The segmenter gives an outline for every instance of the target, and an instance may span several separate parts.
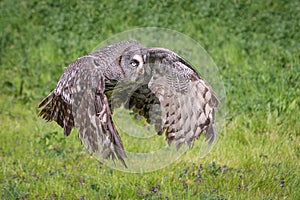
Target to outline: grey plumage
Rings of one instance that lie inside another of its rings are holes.
[[[155,128],[158,134],[166,133],[166,139],[169,144],[174,141],[178,148],[183,144],[191,145],[194,139],[198,138],[202,132],[206,132],[206,139],[210,145],[216,139],[217,134],[214,130],[214,113],[218,103],[216,96],[210,87],[193,69],[189,64],[172,51],[162,48],[148,48],[134,41],[123,41],[98,50],[92,53],[77,59],[66,68],[56,87],[39,105],[41,109],[40,115],[48,121],[54,120],[63,128],[65,135],[69,135],[74,126],[79,127],[79,136],[89,152],[100,152],[104,158],[117,158],[125,164],[126,154],[120,137],[112,119],[113,108],[125,102],[127,108],[145,117],[150,124],[155,124]],[[129,99],[125,98],[129,95]]]

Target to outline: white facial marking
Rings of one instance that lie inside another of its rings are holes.
[[[133,65],[131,66],[138,67],[142,67],[143,65],[143,58],[139,55],[134,55],[132,59],[132,60],[136,60],[138,63],[134,62],[130,63]]]

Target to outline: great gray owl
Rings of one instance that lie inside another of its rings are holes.
[[[218,103],[216,96],[207,82],[203,80],[188,63],[172,51],[162,48],[148,48],[135,41],[124,41],[103,48],[79,58],[68,66],[58,82],[56,88],[38,105],[42,109],[39,115],[48,121],[55,120],[64,130],[64,134],[68,136],[74,126],[79,127],[79,136],[89,152],[100,152],[104,158],[117,158],[125,164],[126,154],[120,137],[112,119],[113,108],[122,104],[127,108],[146,118],[148,123],[155,125],[155,129],[159,135],[164,133],[168,143],[175,142],[177,149],[183,144],[191,145],[194,139],[199,137],[202,132],[206,132],[206,140],[210,145],[216,138],[216,133],[214,129],[214,113]]]

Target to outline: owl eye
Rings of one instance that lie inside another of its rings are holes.
[[[134,67],[140,66],[139,65],[139,61],[135,59],[134,59],[129,63]]]
[[[130,63],[133,67],[136,67],[141,66],[142,68],[143,62],[144,62],[142,57],[139,55],[134,55]]]

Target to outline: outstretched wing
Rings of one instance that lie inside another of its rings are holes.
[[[158,48],[150,48],[148,51],[149,63],[152,73],[148,86],[152,93],[156,96],[160,103],[161,117],[161,127],[160,133],[165,131],[166,139],[170,144],[173,140],[178,148],[184,143],[190,146],[194,139],[199,137],[202,132],[206,132],[206,140],[210,145],[216,140],[217,134],[214,129],[214,115],[215,109],[218,105],[218,101],[214,93],[210,87],[191,67],[187,62],[174,53],[166,49]]]
[[[72,128],[75,126],[79,128],[79,136],[86,148],[90,152],[100,152],[104,158],[119,158],[125,166],[124,159],[126,156],[121,140],[113,123],[107,98],[104,93],[105,87],[105,76],[103,70],[96,65],[93,56],[86,56],[80,58],[67,67],[56,87],[40,104],[39,107],[43,107],[40,114],[43,118],[49,121],[54,120],[63,128],[66,135],[70,134]]]

